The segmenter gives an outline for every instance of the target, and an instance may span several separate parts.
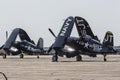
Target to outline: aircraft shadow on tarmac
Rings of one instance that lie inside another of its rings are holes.
[[[106,63],[111,62],[120,62],[120,60],[110,60],[109,62],[109,60],[106,62],[105,62],[101,60],[82,60],[84,61],[80,61],[77,63],[89,62],[102,62]],[[57,61],[60,62],[77,62],[75,61]]]

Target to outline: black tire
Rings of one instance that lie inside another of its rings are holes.
[[[3,59],[6,59],[7,55],[5,53],[3,56]]]
[[[39,55],[38,54],[37,59],[39,59]]]
[[[108,59],[104,58],[104,62],[108,61],[106,60]]]
[[[24,55],[22,54],[20,54],[20,58],[24,58]]]
[[[58,60],[58,56],[57,55],[53,55],[52,60],[52,62],[57,62]]]
[[[76,61],[82,61],[82,57],[83,56],[80,55],[76,56]]]
[[[106,62],[107,61],[106,56],[106,54],[104,54],[104,62]]]

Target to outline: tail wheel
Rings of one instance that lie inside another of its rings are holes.
[[[37,59],[39,59],[39,55],[37,55]]]
[[[24,58],[24,55],[22,54],[20,54],[20,58]]]
[[[83,56],[80,55],[76,56],[76,61],[82,61],[82,57]]]

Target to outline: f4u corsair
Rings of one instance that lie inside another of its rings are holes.
[[[57,62],[58,60],[58,56],[59,56],[63,57],[64,55],[68,58],[75,57],[76,55],[76,61],[80,61],[82,60],[82,56],[80,55],[87,55],[91,57],[96,57],[98,53],[99,54],[102,54],[104,57],[104,61],[107,61],[106,56],[108,54],[115,54],[116,52],[113,48],[113,36],[112,32],[109,31],[107,32],[103,41],[103,43],[100,43],[100,42],[97,36],[94,35],[88,23],[84,18],[80,17],[76,17],[74,18],[70,16],[70,17],[67,18],[64,23],[57,37],[55,35],[50,28],[49,30],[53,35],[56,38],[55,41],[49,49],[48,52],[51,52],[51,50],[55,50],[54,51],[52,59],[53,62]],[[75,21],[76,26],[79,36],[80,37],[70,37],[71,33],[74,23]],[[72,51],[72,52],[65,49],[65,45],[66,45],[74,49],[74,51]]]
[[[2,47],[6,52],[7,53],[3,55],[3,58],[6,58],[6,56],[11,54],[12,55],[16,55],[20,54],[20,58],[23,58],[25,56],[22,54],[23,52],[29,54],[27,55],[31,55],[38,54],[36,55],[43,53],[43,39],[41,38],[39,39],[37,45],[35,44],[33,40],[31,40],[27,33],[22,29],[20,28],[15,28],[4,45]],[[19,36],[21,41],[16,41],[16,39],[19,34]],[[39,56],[36,57],[39,58]]]

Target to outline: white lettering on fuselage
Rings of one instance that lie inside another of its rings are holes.
[[[65,34],[70,24],[69,22],[72,21],[72,20],[68,18],[63,28],[62,29],[61,34],[60,32],[60,36],[65,36]]]

